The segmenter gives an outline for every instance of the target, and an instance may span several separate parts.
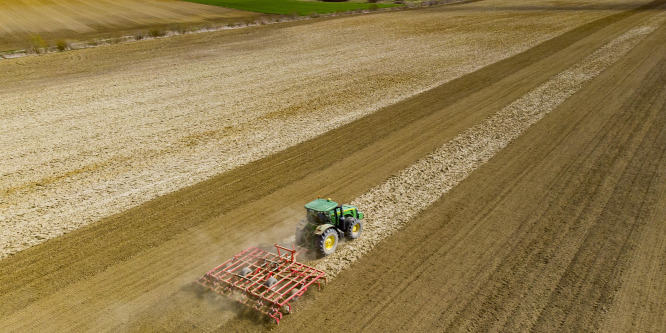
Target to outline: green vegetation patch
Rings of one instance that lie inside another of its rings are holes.
[[[353,3],[343,2],[329,2],[309,1],[287,0],[184,0],[186,1],[204,4],[213,5],[235,9],[263,13],[272,14],[293,15],[291,14],[306,15],[317,13],[322,14],[327,13],[351,11],[360,9],[362,10],[400,6],[393,4]]]

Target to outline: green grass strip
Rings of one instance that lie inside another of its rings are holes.
[[[186,1],[204,4],[213,5],[235,9],[263,13],[272,14],[293,15],[291,14],[306,15],[317,13],[322,14],[327,13],[351,11],[359,9],[363,10],[373,8],[382,8],[399,6],[400,5],[388,4],[354,3],[342,2],[330,2],[308,1],[286,0],[184,0]]]

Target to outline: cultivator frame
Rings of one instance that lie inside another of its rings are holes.
[[[219,294],[229,297],[274,319],[278,325],[284,311],[291,314],[291,306],[289,302],[296,299],[305,293],[310,285],[315,284],[321,289],[321,281],[327,282],[325,272],[295,261],[295,259],[302,249],[298,251],[293,247],[289,249],[276,244],[277,254],[272,253],[255,247],[250,247],[212,270],[197,280],[197,283]]]

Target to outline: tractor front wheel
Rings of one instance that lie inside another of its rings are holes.
[[[348,239],[352,240],[358,238],[360,235],[363,229],[362,223],[360,220],[350,217],[348,217],[345,219],[347,230],[345,230],[345,235]]]
[[[338,233],[335,229],[331,227],[323,232],[321,236],[318,239],[317,249],[321,257],[324,257],[334,252],[338,244],[338,237],[339,239]]]

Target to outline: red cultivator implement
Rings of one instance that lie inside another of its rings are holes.
[[[239,302],[271,317],[279,324],[283,311],[291,314],[291,307],[289,303],[304,294],[308,287],[314,283],[320,288],[321,279],[326,282],[325,272],[294,261],[298,253],[295,248],[289,249],[276,245],[277,255],[252,246],[209,272],[197,280],[199,284],[219,294],[235,299]]]

